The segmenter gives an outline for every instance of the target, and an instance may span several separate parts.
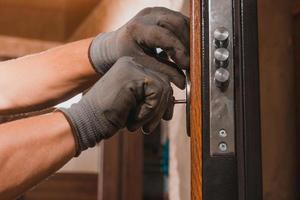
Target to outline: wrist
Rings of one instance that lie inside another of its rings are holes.
[[[82,151],[93,147],[103,139],[107,138],[117,131],[115,127],[107,120],[101,110],[92,108],[87,104],[81,102],[72,105],[69,109],[60,108],[60,111],[64,114],[72,128],[73,133],[76,143],[76,157],[78,157]]]

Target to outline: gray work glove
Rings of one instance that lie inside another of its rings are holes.
[[[122,27],[115,31],[98,35],[93,41],[90,47],[89,54],[90,60],[96,71],[104,75],[116,61],[121,57],[126,56],[137,57],[141,58],[139,62],[145,66],[169,76],[171,81],[181,89],[185,88],[185,82],[184,75],[175,67],[168,67],[172,64],[164,59],[161,59],[157,56],[156,49],[161,48],[176,64],[183,68],[188,68],[190,59],[189,54],[189,19],[185,16],[178,12],[173,11],[166,8],[159,7],[147,8],[142,10],[138,14]],[[150,57],[157,57],[153,61]],[[151,65],[147,65],[150,63],[155,63]]]
[[[68,109],[60,109],[65,115],[72,127],[77,143],[77,156],[84,150],[90,147],[94,147],[100,140],[108,138],[115,134],[118,130],[126,127],[130,131],[134,131],[141,127],[147,132],[153,131],[159,123],[161,119],[170,120],[173,114],[174,101],[173,92],[168,77],[158,72],[152,70],[137,63],[134,57],[122,57],[115,64],[83,97],[80,102],[74,104]]]

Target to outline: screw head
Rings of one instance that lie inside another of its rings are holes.
[[[219,150],[222,152],[226,152],[228,148],[226,143],[225,142],[221,142],[219,145]]]
[[[219,132],[219,136],[223,138],[227,137],[227,133],[225,129],[221,129]]]

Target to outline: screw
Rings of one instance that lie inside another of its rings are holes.
[[[225,142],[221,142],[219,145],[219,150],[223,152],[227,151],[227,144]]]
[[[227,133],[226,130],[222,129],[219,131],[219,136],[223,138],[227,137]]]

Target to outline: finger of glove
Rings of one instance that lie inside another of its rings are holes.
[[[177,65],[181,66],[186,69],[189,65],[189,60],[188,51],[186,48],[178,38],[178,37],[169,30],[156,25],[141,25],[139,26],[135,26],[135,28],[132,33],[134,38],[135,38],[136,42],[142,46],[144,45],[149,48],[161,48],[163,49],[170,55]]]
[[[167,110],[168,106],[168,102],[169,102],[168,98],[169,94],[162,98],[166,98],[161,105],[159,110],[150,120],[143,125],[143,128],[144,132],[149,133],[149,134],[153,132],[159,124],[164,115],[166,110]]]
[[[154,131],[158,125],[165,114],[167,109],[168,109],[171,101],[172,101],[173,91],[173,90],[170,84],[168,77],[165,75],[156,71],[151,71],[153,70],[146,69],[146,71],[154,76],[158,79],[165,84],[165,92],[163,92],[162,96],[161,103],[157,109],[157,112],[155,112],[150,121],[146,122],[143,126],[143,130],[148,133],[150,133]]]
[[[162,118],[163,118],[163,119],[168,121],[172,119],[173,117],[175,102],[175,97],[173,96],[170,97],[171,101],[170,99],[169,104]]]
[[[142,124],[150,118],[157,109],[161,102],[161,97],[163,92],[163,88],[158,84],[154,82],[157,82],[148,78],[144,84],[144,99],[142,103],[141,101],[139,105],[137,108],[133,110],[130,117],[128,118],[130,119],[127,123],[127,127],[129,131],[134,131],[138,129]]]
[[[167,94],[165,104],[162,104],[160,110],[154,115],[150,121],[143,125],[143,130],[148,133],[150,133],[154,131],[159,124],[161,120],[165,118],[167,120],[171,118],[172,118],[173,114],[174,103],[173,90],[168,80],[168,76],[167,78],[165,75],[158,72],[152,71],[149,72],[152,73],[156,75],[159,78],[167,85],[169,86],[169,91]]]
[[[141,11],[141,15],[139,16],[144,16],[148,19],[147,21],[149,24],[156,25],[163,27],[169,30],[176,35],[183,44],[187,49],[188,53],[189,52],[190,40],[189,38],[190,34],[190,21],[188,17],[179,12],[175,11],[162,7],[155,7],[153,8],[147,8]]]
[[[132,131],[136,130],[153,118],[153,116],[156,116],[158,112],[160,112],[164,113],[168,103],[168,95],[171,91],[171,87],[169,83],[161,80],[156,76],[152,72],[150,76],[153,78],[153,81],[145,86],[145,97],[144,101],[134,112],[134,119],[136,120],[132,120],[127,126],[128,130]],[[160,102],[155,105],[151,104],[152,99],[155,99]],[[159,95],[156,95],[152,92],[155,90],[159,90]],[[148,72],[148,74],[150,70],[146,69],[144,70]]]
[[[167,99],[167,107],[164,114],[162,118],[165,120],[171,120],[173,116],[175,101],[175,97],[173,96],[174,92],[173,89],[170,84],[169,81],[168,77],[161,73],[156,71],[149,71],[154,74],[161,79],[164,83],[169,85],[170,86],[170,90],[169,95]]]
[[[183,89],[185,88],[185,76],[183,72],[175,66],[165,62],[162,60],[160,60],[157,58],[146,55],[143,56],[135,57],[134,60],[144,66],[152,70],[163,74],[167,76],[171,82],[175,84],[178,88]]]
[[[162,15],[162,14],[157,15],[156,23],[157,25],[167,29],[177,36],[182,43],[185,47],[188,53],[189,51],[190,42],[189,37],[189,30],[190,32],[189,25],[189,21],[187,21],[185,17],[180,13],[176,12],[172,12],[167,14]]]

